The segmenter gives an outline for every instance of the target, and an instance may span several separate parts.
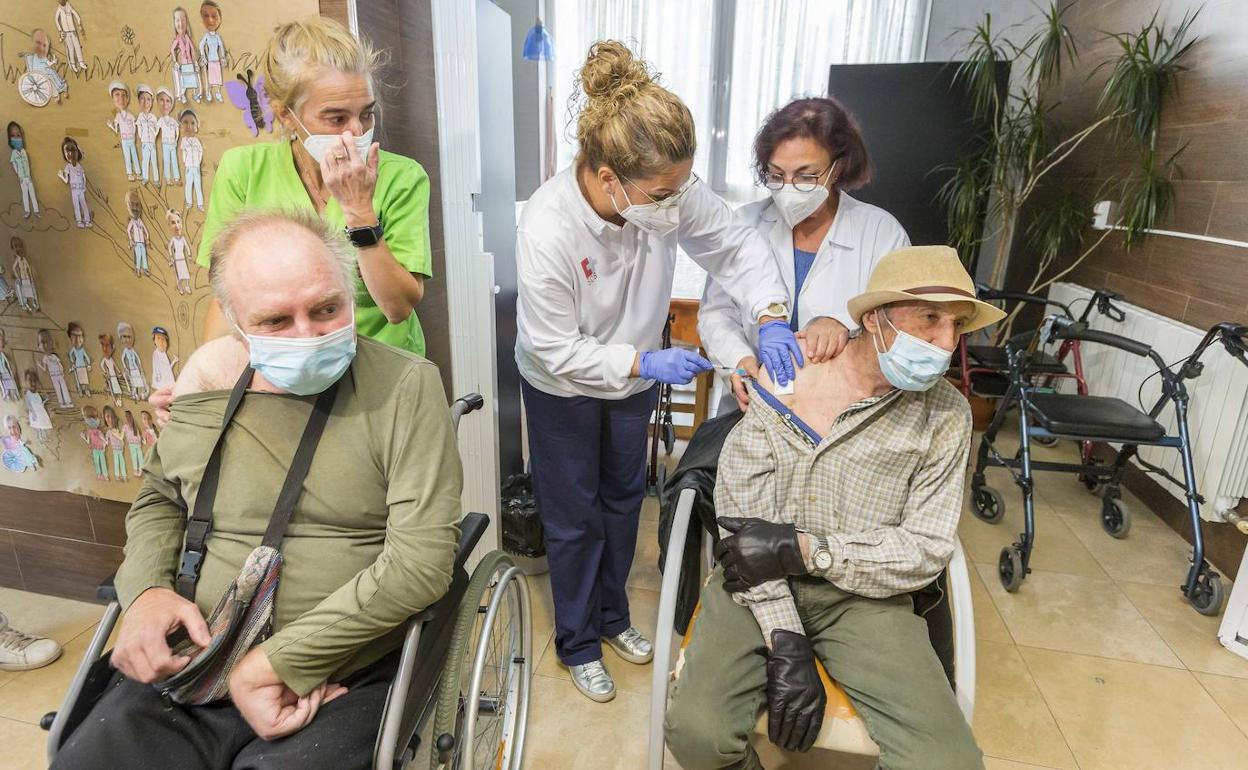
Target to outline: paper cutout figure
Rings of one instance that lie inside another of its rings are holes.
[[[189,210],[194,196],[196,206],[200,211],[204,210],[201,172],[204,150],[201,140],[197,136],[199,129],[199,120],[196,113],[189,108],[182,111],[179,117],[181,133],[181,157],[184,170],[185,208]]]
[[[36,107],[46,106],[55,95],[58,106],[67,95],[67,84],[56,69],[59,61],[52,55],[49,36],[43,29],[37,28],[31,32],[32,50],[23,55],[27,71],[19,77],[18,86],[19,94],[26,103]]]
[[[37,333],[37,347],[43,355],[37,359],[37,365],[50,377],[60,408],[71,408],[73,404],[66,381],[64,365],[56,352],[55,345],[50,331],[46,329],[40,329]]]
[[[126,228],[127,237],[134,257],[134,268],[136,277],[146,274],[150,276],[150,268],[147,249],[148,231],[141,217],[143,209],[140,191],[136,187],[126,193],[125,202],[130,215]]]
[[[264,79],[263,74],[256,78],[253,86],[253,70],[247,69],[245,79],[243,74],[236,74],[236,81],[232,81],[225,86],[231,102],[235,107],[242,111],[244,123],[254,136],[258,136],[260,127],[271,133],[273,129],[273,116],[264,87]]]
[[[173,368],[180,360],[177,356],[170,356],[168,352],[169,344],[169,332],[163,327],[157,326],[152,329],[154,349],[152,356],[152,389],[157,390],[172,387],[175,383],[175,376]]]
[[[7,352],[7,333],[0,327],[0,396],[6,401],[15,401],[21,398],[16,380],[17,374],[14,362]]]
[[[16,121],[10,121],[7,127],[7,134],[10,151],[10,163],[18,179],[24,213],[24,217],[28,218],[33,214],[36,218],[40,218],[40,211],[33,182],[28,151],[25,146],[25,136],[22,127]]]
[[[157,89],[155,96],[160,113],[157,123],[160,135],[161,153],[164,172],[164,182],[176,184],[180,182],[180,174],[178,158],[178,142],[180,127],[177,119],[172,115],[174,105],[172,93],[166,87]]]
[[[181,103],[187,103],[186,91],[194,89],[193,100],[198,103],[201,99],[203,92],[202,83],[199,76],[199,69],[195,54],[196,50],[191,35],[191,28],[187,12],[181,6],[173,10],[173,20],[174,36],[170,49],[173,70],[174,92]]]
[[[211,101],[214,96],[218,103],[222,103],[223,70],[227,55],[225,45],[218,31],[221,24],[222,11],[218,3],[213,0],[203,0],[200,9],[201,21],[206,31],[199,43],[199,52],[201,56],[201,63],[205,69],[206,89],[204,93],[204,101]]]
[[[87,71],[87,67],[81,44],[81,38],[85,36],[85,29],[80,16],[67,0],[58,0],[58,7],[55,14],[55,24],[61,39],[65,45],[67,58],[67,65],[70,71]]]
[[[157,163],[156,140],[159,129],[158,120],[152,111],[154,104],[154,94],[150,86],[142,83],[135,88],[140,108],[140,112],[136,119],[136,129],[139,141],[141,178],[143,182],[160,183],[160,174]]]
[[[177,283],[177,291],[181,294],[191,294],[191,279],[189,271],[189,263],[192,258],[190,242],[184,237],[183,220],[181,214],[171,209],[166,212],[167,222],[171,232],[169,244],[169,265],[175,268],[175,275]]]
[[[90,396],[91,394],[88,375],[91,369],[92,360],[85,349],[85,334],[81,326],[76,322],[70,322],[67,327],[67,335],[70,341],[70,347],[67,353],[70,369],[73,375],[78,393],[83,396]]]
[[[70,137],[64,137],[61,148],[63,157],[67,162],[66,166],[58,173],[58,177],[69,186],[75,215],[76,225],[80,228],[89,228],[92,224],[92,214],[86,200],[87,181],[85,169],[82,165],[83,153],[76,141]],[[131,151],[133,151],[133,140],[131,140]]]
[[[138,428],[133,413],[129,410],[125,410],[123,417],[123,425],[122,432],[128,452],[131,466],[136,477],[141,477],[143,460],[142,436]]]
[[[12,301],[14,297],[14,290],[13,285],[9,283],[3,264],[0,262],[0,299],[7,303]]]
[[[141,414],[142,428],[142,435],[143,447],[149,449],[156,444],[159,435],[153,418],[150,412],[144,410]]]
[[[37,294],[33,271],[26,257],[26,248],[23,240],[17,236],[11,236],[10,241],[10,246],[13,257],[13,269],[17,302],[22,309],[33,313],[39,309],[39,302]]]
[[[129,111],[130,95],[128,86],[120,81],[112,81],[109,86],[109,92],[116,110],[115,115],[106,122],[106,126],[119,136],[127,181],[134,181],[138,175],[140,165],[136,147],[137,120],[135,115]]]
[[[40,393],[40,383],[36,370],[32,368],[27,368],[24,373],[27,390],[24,396],[27,412],[28,425],[32,430],[36,431],[36,435],[41,441],[46,440],[53,427],[51,418],[46,408],[46,400]]]
[[[109,481],[106,453],[108,442],[99,417],[96,408],[90,405],[84,405],[81,409],[85,427],[80,436],[90,449],[93,467],[97,480]]]
[[[5,425],[7,433],[2,440],[3,452],[0,458],[4,466],[8,470],[20,473],[29,470],[38,470],[38,461],[36,457],[26,444],[22,436],[20,424],[16,416],[12,415],[5,415]]]
[[[113,357],[114,353],[114,344],[112,336],[107,334],[99,334],[97,338],[101,349],[100,367],[104,378],[107,391],[113,398],[115,404],[121,406],[123,390],[116,363]]]
[[[149,390],[139,355],[134,348],[135,340],[133,327],[127,322],[118,322],[117,335],[123,345],[122,358],[122,366],[130,392],[130,397],[134,400],[139,401],[146,400]]]
[[[105,405],[101,411],[103,418],[103,427],[108,445],[111,452],[113,464],[113,481],[124,481],[128,479],[125,457],[125,442],[124,435],[121,429],[116,411],[113,407]]]

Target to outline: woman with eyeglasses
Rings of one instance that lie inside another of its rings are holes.
[[[818,362],[832,358],[845,346],[852,321],[846,307],[848,299],[865,291],[870,272],[881,257],[910,243],[902,225],[884,209],[856,200],[844,191],[859,188],[869,180],[871,163],[857,122],[835,99],[803,97],[770,114],[755,138],[753,166],[758,180],[770,193],[768,198],[740,207],[736,220],[756,230],[770,246],[769,260],[780,270],[790,299],[791,323],[807,360]],[[749,313],[713,275],[707,283],[699,314],[698,332],[712,362],[730,375],[731,396],[725,396],[721,409],[734,402],[744,411],[748,403],[743,377],[757,375],[759,362],[754,352],[760,329]]]
[[[649,663],[653,646],[631,622],[626,585],[634,554],[640,509],[645,493],[645,448],[648,422],[657,400],[657,383],[685,384],[712,365],[694,351],[661,347],[661,334],[668,315],[678,245],[711,274],[760,329],[759,357],[777,362],[776,378],[785,383],[802,361],[788,318],[787,294],[767,247],[754,230],[734,221],[730,208],[691,173],[696,142],[692,115],[679,98],[656,83],[647,64],[615,40],[594,43],[579,75],[576,162],[542,185],[525,206],[519,223],[517,251],[519,290],[516,360],[522,380],[534,490],[546,538],[555,613],[555,647],[578,690],[599,703],[614,698],[615,685],[603,662],[603,639],[628,663]]]

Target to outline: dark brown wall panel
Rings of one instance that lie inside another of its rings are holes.
[[[96,600],[96,587],[120,565],[122,558],[122,548],[18,532],[12,534],[14,548],[21,571],[25,590],[90,601]]]

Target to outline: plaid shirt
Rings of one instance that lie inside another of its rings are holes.
[[[787,522],[829,542],[833,566],[821,572],[808,563],[812,575],[826,579],[846,591],[876,599],[916,590],[930,583],[949,562],[953,551],[972,432],[969,404],[952,386],[942,380],[927,392],[894,391],[854,403],[837,418],[830,432],[821,438],[770,394],[760,391],[751,383],[750,409],[728,437],[721,452],[715,495],[717,515]],[[804,632],[788,580],[773,580],[734,595],[737,602],[750,608],[768,641],[774,628]]]

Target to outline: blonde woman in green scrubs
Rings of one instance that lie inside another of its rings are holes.
[[[373,86],[374,53],[336,22],[318,17],[279,26],[263,58],[264,86],[275,117],[287,140],[231,148],[222,156],[213,181],[206,220],[200,238],[197,262],[205,268],[211,263],[210,247],[217,233],[244,208],[296,208],[314,210],[330,223],[347,231],[358,250],[360,281],[357,285],[356,329],[360,334],[421,355],[426,351],[423,333],[414,309],[423,296],[423,282],[432,270],[428,219],[429,179],[423,168],[410,158],[380,150],[372,138],[377,106]],[[230,333],[232,327],[214,300],[205,321],[205,341]]]

